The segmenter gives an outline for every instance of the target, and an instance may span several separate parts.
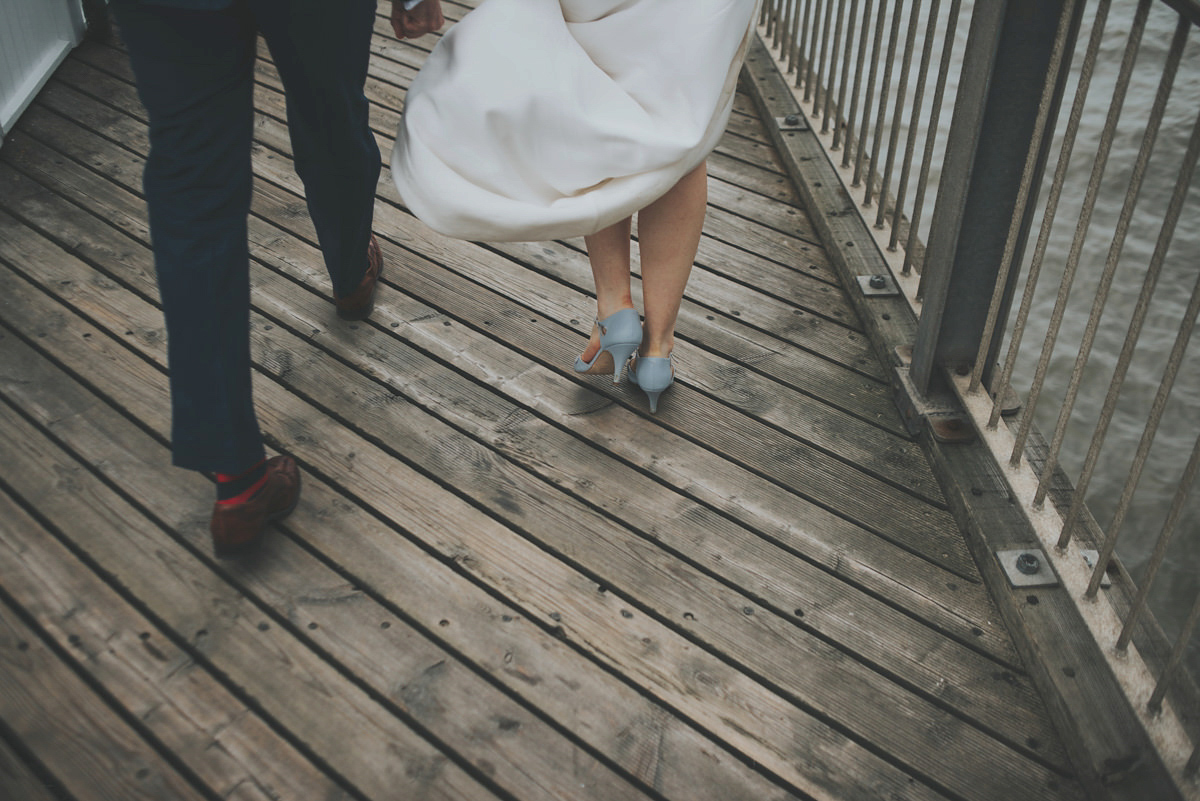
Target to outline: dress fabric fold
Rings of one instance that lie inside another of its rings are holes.
[[[479,241],[536,241],[586,235],[611,225],[658,199],[709,154],[722,135],[731,110],[739,70],[752,32],[757,0],[485,0],[443,36],[409,89],[392,157],[392,177],[406,205],[430,227],[451,237]]]

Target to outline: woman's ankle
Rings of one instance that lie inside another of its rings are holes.
[[[638,351],[638,355],[648,358],[666,358],[671,354],[674,344],[673,338],[666,340],[656,340],[650,339],[644,340]]]
[[[602,303],[598,300],[596,318],[599,320],[604,320],[620,311],[635,308],[631,297],[622,299],[619,298],[613,301],[609,301]]]

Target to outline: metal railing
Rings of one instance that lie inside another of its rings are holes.
[[[1181,378],[1200,376],[1197,354],[1186,352],[1200,308],[1200,191],[1194,178],[1200,142],[1200,44],[1188,40],[1200,23],[1197,0],[1059,0],[963,3],[959,0],[766,0],[759,25],[822,140],[920,319],[910,375],[921,392],[937,374],[946,376],[1009,471],[1033,471],[1029,492],[1017,492],[1032,518],[1043,521],[1047,496],[1055,502],[1054,531],[1042,540],[1098,640],[1116,664],[1124,660],[1172,542],[1184,524],[1199,536],[1200,417],[1193,396],[1171,418],[1173,390]],[[1118,614],[1117,635],[1094,603],[1120,540],[1139,484],[1147,470],[1179,477],[1131,603]],[[1200,583],[1193,574],[1188,593],[1195,599],[1180,625],[1169,656],[1151,679],[1152,691],[1126,686],[1148,728],[1163,724],[1163,696],[1183,671],[1184,653],[1200,615]],[[1131,366],[1149,361],[1159,372],[1150,403],[1126,401]],[[1104,493],[1110,524],[1099,529],[1085,501],[1100,471],[1122,491]],[[1082,575],[1072,568],[1085,522],[1099,543],[1099,559]],[[1136,446],[1104,449],[1115,422],[1142,428]],[[1192,445],[1159,458],[1164,419]],[[1021,351],[1027,332],[1043,326],[1046,334],[1036,358]],[[1058,492],[1067,445],[1072,449],[1074,491]],[[1056,406],[1047,391],[1048,375],[1058,367],[1062,398]],[[1031,439],[1039,428],[1052,433],[1030,462]],[[1194,749],[1181,772],[1192,778],[1200,767],[1200,749]],[[1019,417],[1007,418],[1016,384],[1023,385]],[[1129,97],[1148,98],[1154,102],[1129,116]],[[1137,680],[1125,664],[1118,671],[1124,684]],[[1121,287],[1123,307],[1114,311],[1114,284]],[[1181,245],[1177,235],[1182,220],[1190,225]],[[1156,331],[1150,345],[1145,337],[1148,321]],[[1130,464],[1122,480],[1113,464]],[[1166,274],[1172,288],[1159,291]],[[1114,159],[1114,142],[1125,149]]]

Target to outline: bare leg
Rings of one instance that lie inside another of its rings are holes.
[[[597,319],[603,319],[620,310],[634,307],[630,287],[630,253],[631,217],[625,219],[585,238],[596,288],[597,300]],[[600,346],[599,331],[593,327],[591,338],[581,358],[586,362],[591,360]]]
[[[641,211],[638,218],[644,307],[644,331],[640,355],[652,357],[666,357],[673,349],[675,325],[684,292],[697,251],[707,205],[707,185],[706,164],[702,162],[664,195]]]

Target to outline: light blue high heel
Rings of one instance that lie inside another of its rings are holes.
[[[596,319],[596,325],[600,333],[600,348],[589,362],[584,362],[581,357],[577,357],[574,367],[576,372],[586,374],[604,374],[612,370],[614,384],[619,383],[625,364],[641,344],[642,330],[639,314],[636,309],[623,309],[602,320]]]
[[[638,356],[629,364],[629,376],[631,381],[645,392],[647,396],[651,413],[656,413],[658,399],[661,394],[673,384],[674,372],[670,354],[666,357],[648,357]]]

